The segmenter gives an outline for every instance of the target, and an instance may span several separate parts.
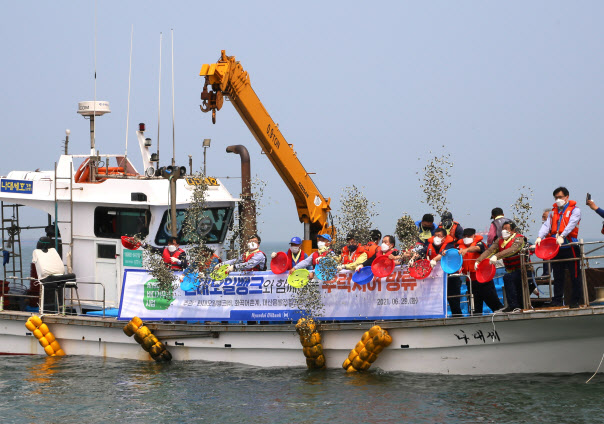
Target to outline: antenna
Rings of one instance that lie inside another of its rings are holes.
[[[171,29],[172,41],[172,127],[173,143],[173,147],[172,166],[175,166],[175,133],[174,112],[174,54],[173,43],[174,39],[173,34],[173,29]]]
[[[97,91],[97,33],[97,0],[95,0],[95,15],[94,13],[95,20],[94,24],[95,28],[94,49],[94,105],[93,114],[91,118],[91,156],[95,156],[95,141],[94,122],[96,114],[96,107],[97,103],[96,99]]]
[[[163,35],[160,31],[159,55],[159,77],[158,100],[158,119],[157,142],[157,152],[158,168],[159,166],[159,154],[160,132],[160,117],[161,95],[161,83],[162,51],[162,43]]]
[[[128,136],[129,128],[129,115],[130,101],[131,79],[132,57],[133,34],[133,23],[131,28],[131,32],[130,55],[129,78],[128,92],[127,111],[126,134],[125,152],[123,165],[125,168],[127,161]]]

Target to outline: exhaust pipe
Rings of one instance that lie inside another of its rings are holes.
[[[241,145],[231,145],[226,148],[226,153],[234,153],[240,155],[241,161],[242,192],[240,196],[242,200],[239,205],[239,211],[241,222],[240,224],[242,232],[242,240],[245,241],[253,234],[257,233],[255,203],[252,196],[251,187],[251,169],[249,152],[245,146]]]

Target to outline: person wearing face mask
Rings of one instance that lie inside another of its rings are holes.
[[[180,248],[176,237],[170,237],[168,240],[168,245],[163,249],[162,254],[162,258],[165,264],[172,270],[178,271],[185,269],[188,265],[185,251]]]
[[[290,247],[287,252],[287,259],[288,257],[287,266],[287,270],[291,269],[301,261],[307,258],[308,256],[301,248],[302,240],[298,237],[293,237],[290,241]],[[271,253],[271,258],[275,258],[277,254],[276,252]]]
[[[314,252],[309,256],[305,259],[297,263],[289,272],[291,275],[295,270],[300,269],[312,267],[314,268],[319,262],[319,261],[328,256],[333,256],[334,254],[333,250],[330,248],[332,240],[331,236],[328,234],[319,234],[317,237],[317,244],[318,250]],[[312,275],[309,275],[309,278],[312,278]]]
[[[452,213],[447,211],[441,215],[441,222],[438,228],[443,228],[446,230],[447,234],[451,236],[455,242],[456,242],[463,238],[463,229],[458,222],[453,220],[453,216]]]
[[[349,270],[355,270],[357,271],[363,268],[363,264],[367,259],[367,254],[363,248],[356,239],[355,231],[348,234],[346,239],[347,245],[342,248],[341,256],[335,259],[340,262],[338,270],[344,269]]]
[[[447,234],[446,230],[443,228],[437,228],[435,231],[434,236],[428,240],[428,246],[426,254],[432,267],[435,267],[442,257],[442,254],[447,250],[455,248],[455,244],[452,236]],[[447,281],[447,289],[448,303],[453,316],[462,316],[461,305],[461,301],[460,297],[453,297],[449,298],[449,296],[459,296],[461,293],[461,278],[448,276]]]
[[[389,259],[394,260],[399,258],[399,251],[395,247],[395,237],[391,235],[385,235],[380,246],[380,248],[376,254],[376,257],[387,256]]]
[[[232,259],[223,263],[230,265],[227,272],[240,271],[265,271],[267,268],[267,262],[266,255],[259,249],[261,241],[259,234],[253,234],[248,238],[247,247],[247,251],[238,259]]]
[[[428,239],[433,236],[435,231],[437,227],[434,221],[434,216],[431,214],[425,214],[421,220],[414,223],[418,228],[418,240],[426,246],[428,245]]]
[[[367,260],[363,264],[363,266],[371,266],[376,257],[376,256],[380,249],[378,244],[382,238],[382,235],[380,231],[376,229],[370,231],[370,236],[371,240],[366,244],[362,247],[367,255]]]
[[[477,258],[474,265],[475,269],[482,260],[489,258],[490,263],[495,264],[498,259],[502,259],[507,273],[503,276],[505,292],[508,305],[505,309],[500,310],[499,312],[512,312],[523,307],[523,297],[520,254],[522,249],[526,243],[526,238],[518,232],[515,222],[508,222],[503,225],[502,232],[502,237],[500,238]],[[528,289],[533,290],[533,286]]]
[[[477,314],[483,314],[483,302],[493,311],[501,310],[503,306],[497,294],[494,282],[493,280],[483,283],[478,282],[476,278],[475,264],[476,259],[487,249],[483,241],[483,236],[477,235],[475,229],[471,228],[465,228],[463,232],[463,239],[457,242],[457,246],[463,258],[462,272],[470,277],[472,292],[474,299],[474,312]]]
[[[554,237],[560,246],[558,254],[552,260],[578,258],[579,254],[579,246],[568,246],[569,243],[578,241],[579,226],[581,218],[581,212],[575,201],[569,200],[569,191],[564,187],[558,187],[553,192],[555,202],[551,211],[539,231],[536,245],[540,244],[542,239],[546,237]],[[564,294],[565,270],[569,270],[572,283],[572,295],[570,303],[570,308],[578,308],[583,298],[582,289],[580,261],[569,261],[565,262],[555,262],[551,263],[554,281],[554,294],[551,306],[562,306]]]
[[[492,222],[488,232],[487,241],[488,246],[492,245],[494,241],[501,237],[501,233],[502,227],[505,222],[510,222],[510,219],[505,217],[502,209],[498,207],[491,210],[491,216]]]

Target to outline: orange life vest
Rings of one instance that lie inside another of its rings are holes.
[[[162,254],[162,258],[164,262],[170,269],[175,270],[183,270],[182,266],[172,263],[171,258],[178,258],[185,251],[179,248],[173,253],[170,253],[167,247],[163,250]]]
[[[520,251],[516,255],[509,257],[503,258],[503,262],[507,271],[513,271],[519,269],[521,264],[520,257]],[[518,233],[516,233],[512,239],[506,242],[503,238],[499,238],[497,241],[499,247],[498,252],[501,252],[506,249],[510,247],[515,241],[519,237],[524,239],[524,236]]]
[[[364,253],[366,253],[366,252],[363,246],[359,245],[358,245],[356,250],[353,253],[351,257],[347,246],[342,247],[342,254],[341,256],[342,260],[341,264],[344,265],[348,264],[353,263]]]
[[[370,259],[374,257],[378,251],[380,251],[379,247],[375,242],[371,241],[372,242],[368,242],[365,246],[363,246],[364,251],[367,255],[368,259]]]
[[[470,275],[470,279],[474,281],[476,280],[475,264],[476,260],[481,254],[481,252],[467,252],[463,257],[462,272]],[[476,246],[483,240],[483,236],[479,235],[475,235],[472,243],[468,247],[462,239],[457,242],[458,249],[464,249]]]
[[[576,206],[576,201],[569,201],[565,208],[564,206],[562,217],[556,204],[553,205],[551,223],[551,227],[549,235],[554,236],[557,234],[561,234],[565,229],[569,222],[572,212]],[[579,221],[575,227],[567,236],[567,241],[572,242],[577,240],[579,229]]]
[[[455,235],[457,229],[460,224],[456,221],[453,221],[452,227],[448,230],[444,229],[447,231],[448,235],[452,237],[454,242],[457,242],[459,239],[456,238]],[[438,228],[444,228],[442,224],[440,224]]]
[[[428,243],[427,256],[430,260],[434,259],[437,255],[441,254],[441,250],[449,244],[454,243],[454,239],[451,235],[447,235],[440,245],[437,249],[433,243],[434,241],[435,236],[433,236],[428,239]]]

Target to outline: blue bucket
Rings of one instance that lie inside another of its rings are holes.
[[[457,249],[450,249],[445,251],[441,259],[441,266],[444,272],[448,274],[453,274],[459,271],[463,263],[463,259],[461,255]]]
[[[372,271],[371,267],[364,267],[359,271],[354,273],[352,277],[352,281],[360,285],[364,285],[368,283],[373,279],[374,275]]]
[[[329,258],[323,258],[316,266],[314,271],[315,273],[315,277],[319,280],[326,281],[330,281],[336,276],[337,272],[337,265],[333,259]]]
[[[191,291],[196,289],[197,285],[196,276],[192,273],[187,273],[186,275],[185,273],[183,280],[180,285],[180,289],[184,291]]]

